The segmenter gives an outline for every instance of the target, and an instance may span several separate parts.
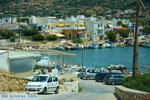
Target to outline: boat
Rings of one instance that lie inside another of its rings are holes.
[[[41,60],[37,62],[36,61],[36,65],[43,66],[47,66],[55,64],[53,63],[55,62],[50,62],[50,58],[46,56],[42,57],[41,56]]]
[[[59,46],[58,46],[54,49],[59,50],[64,50],[64,48]]]
[[[105,48],[112,48],[116,47],[116,45],[112,43],[113,44],[106,43],[102,45],[104,49]]]
[[[90,45],[89,48],[94,49],[100,48],[99,47],[99,45],[94,43]]]
[[[99,48],[102,49],[106,47],[102,45],[104,44],[99,44]]]
[[[110,48],[112,46],[108,43],[106,43],[102,45],[104,48]]]
[[[143,47],[148,48],[150,48],[150,43],[146,43],[148,44],[144,44]]]
[[[76,49],[79,50],[83,49],[84,47],[85,46],[77,45],[76,44]]]

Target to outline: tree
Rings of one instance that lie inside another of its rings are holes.
[[[128,28],[128,25],[126,24],[122,24],[122,27]]]
[[[32,39],[34,41],[43,41],[44,40],[44,36],[40,34],[37,34],[33,36]]]
[[[121,26],[122,24],[121,20],[120,22],[119,20],[117,23],[117,26]]]
[[[115,41],[116,39],[116,32],[112,30],[106,32],[107,38],[111,41]]]
[[[56,40],[57,40],[57,36],[55,35],[48,35],[47,38],[47,40],[51,41]]]
[[[6,39],[15,38],[16,36],[14,32],[10,30],[4,30],[6,31],[1,31],[0,34],[2,38],[2,39]]]
[[[72,42],[75,43],[83,43],[83,40],[79,38],[74,39]]]
[[[143,32],[148,35],[149,33],[150,35],[150,27],[144,27]]]
[[[121,29],[120,31],[120,35],[124,38],[128,37],[129,35],[129,29]]]
[[[24,36],[31,36],[35,35],[39,33],[38,30],[34,29],[27,29],[29,30],[24,30],[23,32]]]

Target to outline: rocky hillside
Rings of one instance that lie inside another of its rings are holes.
[[[134,9],[136,4],[135,1],[137,0],[0,0],[0,14],[4,14],[6,16],[28,16],[33,15],[46,16],[50,15],[55,16],[64,16],[64,17],[69,15],[85,14],[83,15],[89,16],[92,14],[100,15],[104,15],[106,11],[112,10],[111,11],[111,13],[115,13],[119,10]],[[144,3],[148,9],[149,10],[150,10],[150,6],[149,8],[150,3],[149,0],[143,0]]]

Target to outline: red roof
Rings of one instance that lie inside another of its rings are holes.
[[[114,14],[113,17],[121,17],[121,15],[117,13],[118,14]]]
[[[113,27],[114,30],[119,30],[123,29],[127,29],[129,28],[121,27]]]

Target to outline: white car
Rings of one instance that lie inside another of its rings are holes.
[[[59,84],[57,76],[53,75],[38,75],[34,77],[31,81],[26,84],[26,91],[35,91],[39,93],[54,92],[57,94],[59,93]]]

